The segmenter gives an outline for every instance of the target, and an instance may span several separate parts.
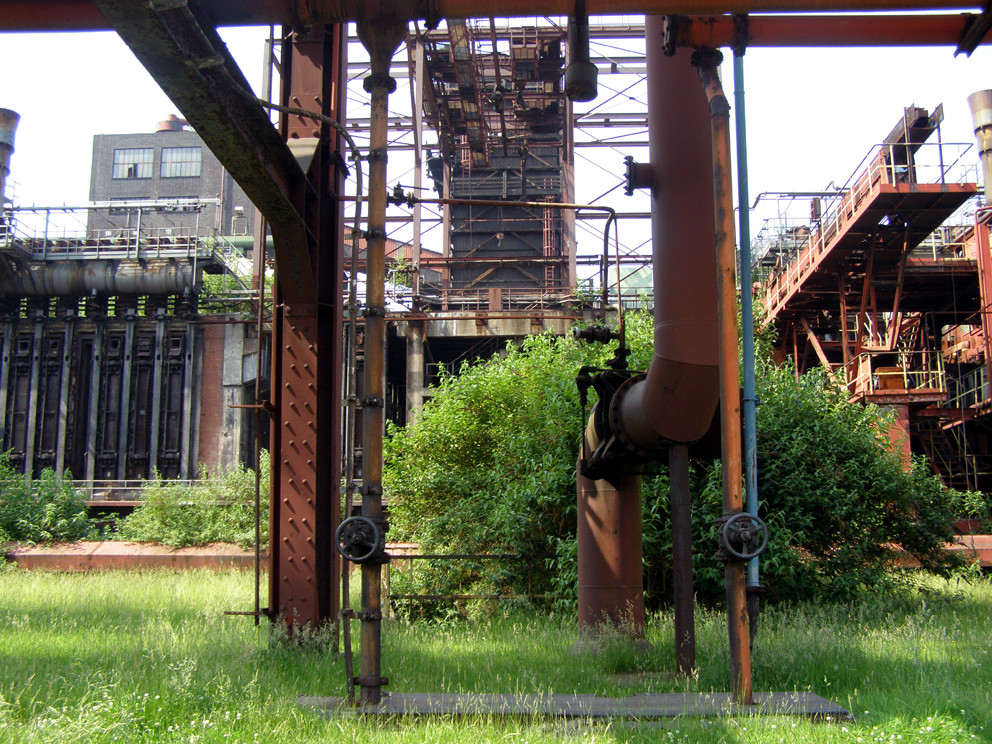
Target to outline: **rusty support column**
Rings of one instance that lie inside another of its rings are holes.
[[[301,277],[286,277],[287,266],[279,264],[278,289],[273,316],[273,395],[277,413],[273,422],[273,480],[270,594],[270,609],[292,628],[299,625],[315,630],[336,620],[339,608],[337,555],[333,548],[333,534],[340,517],[341,396],[343,304],[342,299],[343,245],[341,204],[337,198],[344,178],[335,155],[338,136],[330,125],[294,115],[281,118],[282,136],[301,148],[307,176],[297,210],[306,216],[305,244],[285,246],[304,255],[313,275],[313,302],[287,299],[287,290]],[[284,104],[311,109],[335,119],[343,112],[344,29],[338,26],[316,26],[307,32],[293,34],[291,43],[284,46],[282,95]]]
[[[720,397],[723,493],[723,516],[728,517],[743,511],[741,424],[736,289],[735,273],[736,255],[730,137],[730,106],[721,86],[718,71],[723,56],[718,50],[702,49],[693,54],[693,58],[709,102],[713,145],[713,175],[715,203],[720,373]],[[725,569],[732,690],[736,703],[751,704],[752,696],[748,617],[746,601],[746,563],[740,560],[728,560]]]
[[[685,444],[671,447],[669,454],[670,492],[673,570],[675,654],[677,672],[682,675],[692,675],[696,667],[696,650],[694,628],[694,590],[692,557],[691,496],[689,486],[689,471],[688,448]]]
[[[641,475],[630,472],[616,475],[613,482],[603,479],[594,481],[578,475],[578,511],[577,515],[579,632],[580,638],[592,636],[604,629],[619,630],[636,639],[643,639],[645,618],[643,599],[641,501]]]
[[[363,82],[371,100],[368,203],[369,207],[366,252],[365,352],[363,409],[362,514],[386,529],[382,508],[382,445],[385,405],[384,361],[385,341],[385,219],[387,200],[388,95],[396,89],[396,81],[389,76],[390,60],[406,34],[406,24],[387,17],[378,16],[358,24],[358,35],[370,55],[371,73]],[[360,685],[362,705],[381,702],[383,679],[381,672],[382,564],[374,561],[362,564]]]

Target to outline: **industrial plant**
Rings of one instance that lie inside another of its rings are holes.
[[[739,233],[733,195],[728,70],[749,46],[940,45],[968,54],[987,38],[991,12],[892,15],[883,32],[869,15],[823,16],[773,3],[763,10],[797,14],[714,15],[652,2],[243,2],[148,3],[80,0],[42,21],[0,6],[14,30],[66,27],[116,30],[179,109],[147,132],[94,136],[89,203],[66,207],[0,202],[0,449],[25,476],[69,472],[94,503],[140,502],[143,483],[156,478],[188,480],[271,455],[272,482],[267,614],[297,628],[361,621],[361,668],[349,678],[364,704],[378,704],[387,681],[381,668],[382,568],[388,561],[382,479],[385,422],[414,423],[438,376],[536,333],[570,334],[578,322],[587,340],[619,341],[610,369],[576,371],[593,404],[577,472],[579,634],[610,620],[643,635],[639,465],[662,460],[672,469],[672,500],[688,513],[689,488],[676,485],[690,458],[704,452],[724,461],[724,510],[717,557],[726,564],[732,690],[736,702],[751,703],[746,567],[767,544],[768,527],[744,498],[748,414],[755,402],[738,376],[737,306],[776,331],[775,359],[800,373],[820,365],[856,404],[873,403],[892,411],[891,446],[905,462],[923,455],[949,488],[992,492],[992,210],[985,189],[992,178],[992,90],[970,96],[975,142],[949,143],[941,137],[942,102],[891,111],[891,131],[863,132],[866,155],[842,185],[817,193],[778,194],[777,214],[748,237]],[[266,46],[266,90],[257,98],[216,31],[217,27],[277,23]],[[636,305],[655,314],[654,358],[644,374],[626,369],[620,311]],[[577,160],[611,159],[629,201],[576,199]],[[32,177],[11,165],[19,114],[0,108],[0,198],[6,180]],[[342,562],[361,566],[363,605],[342,614]],[[689,654],[691,588],[676,583],[676,644]],[[636,85],[647,94],[617,110],[582,105]],[[691,577],[691,558],[682,551],[674,571]]]

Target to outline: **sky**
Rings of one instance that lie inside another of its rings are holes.
[[[902,116],[903,107],[914,104],[930,110],[944,103],[943,142],[970,145],[969,161],[978,163],[967,95],[992,86],[992,47],[982,47],[970,57],[954,57],[952,48],[886,49],[750,49],[744,58],[751,202],[762,192],[813,191],[846,181],[875,142],[879,142]],[[11,166],[12,195],[19,205],[81,204],[87,202],[93,134],[153,131],[155,124],[177,110],[114,33],[66,33],[58,34],[0,34],[0,106],[21,114]],[[643,210],[645,202],[622,196],[623,154],[644,158],[643,150],[616,148],[591,158],[588,150],[578,152],[576,202],[589,201],[612,189],[602,202],[627,211]],[[221,33],[252,85],[261,85],[263,29],[221,29]],[[630,89],[602,87],[600,98],[585,107],[630,108],[629,98],[643,99],[643,84]],[[401,159],[390,159],[390,184],[409,181],[409,168]],[[632,249],[644,242],[644,225],[626,228],[622,241]],[[766,201],[755,211],[752,221],[756,232],[772,204]],[[579,245],[593,252],[599,249],[595,235],[579,235]],[[729,56],[723,72],[728,95],[734,89]],[[396,103],[410,100],[401,83]],[[623,81],[603,80],[606,85],[624,86]],[[357,112],[360,93],[351,96]]]

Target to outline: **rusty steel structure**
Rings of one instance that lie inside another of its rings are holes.
[[[629,374],[620,354],[588,446],[590,461],[578,484],[580,509],[596,539],[604,535],[597,513],[629,539],[613,541],[603,553],[586,545],[583,561],[601,575],[580,614],[583,624],[620,616],[644,628],[634,549],[639,533],[637,463],[670,450],[680,463],[686,446],[705,448],[720,415],[725,465],[723,544],[727,567],[728,625],[732,652],[731,682],[737,702],[751,703],[750,661],[744,593],[744,561],[752,551],[741,509],[736,339],[733,304],[733,232],[729,177],[729,123],[711,46],[730,43],[806,44],[819,37],[858,45],[880,37],[878,17],[853,15],[842,30],[815,11],[970,11],[928,23],[915,14],[887,14],[883,36],[893,43],[928,43],[934,29],[965,53],[983,41],[991,24],[988,8],[944,0],[710,0],[584,0],[502,0],[345,0],[146,3],[133,0],[60,0],[46,3],[0,0],[0,30],[109,29],[116,30],[265,216],[272,234],[277,267],[272,369],[272,558],[268,613],[292,626],[316,627],[338,620],[337,561],[331,538],[340,521],[343,291],[343,145],[334,123],[344,119],[344,23],[356,21],[371,64],[364,86],[371,99],[364,319],[365,357],[362,398],[362,521],[337,538],[347,550],[370,544],[362,554],[361,667],[356,679],[363,703],[375,704],[382,696],[381,635],[382,491],[381,485],[384,408],[386,161],[391,58],[414,20],[431,27],[448,18],[449,61],[441,82],[456,85],[464,114],[456,130],[442,92],[437,123],[466,137],[466,163],[473,169],[492,167],[512,136],[505,99],[491,102],[495,116],[479,112],[481,89],[462,19],[492,16],[565,15],[579,22],[587,14],[648,13],[675,16],[792,12],[806,15],[758,22],[750,32],[728,17],[696,22],[652,15],[647,22],[651,161],[632,175],[632,188],[651,188],[656,296],[655,357],[645,377]],[[282,104],[304,113],[284,113],[275,129],[216,32],[217,25],[284,24]],[[552,85],[536,117],[555,123],[554,102],[563,100],[538,59],[535,77]],[[774,293],[788,307],[823,264],[819,260],[797,287],[787,283]],[[542,281],[567,281],[561,253],[541,253],[551,271]],[[678,638],[683,670],[691,667],[684,613]],[[862,300],[855,349],[863,348],[869,308]],[[698,73],[689,65],[689,48],[697,48]],[[504,63],[494,59],[493,74],[498,86]],[[893,315],[909,319],[906,307],[897,305]]]
[[[989,339],[985,309],[988,304],[988,222],[985,208],[976,208],[977,176],[955,166],[956,143],[943,143],[938,135],[943,107],[931,111],[914,106],[906,108],[892,130],[869,153],[839,194],[800,201],[810,216],[768,224],[757,240],[763,253],[755,267],[762,279],[768,321],[778,328],[781,358],[791,355],[798,371],[821,365],[856,400],[877,404],[895,414],[889,435],[893,448],[907,465],[912,455],[925,455],[949,487],[986,490],[992,483],[992,458],[984,443],[987,427]]]

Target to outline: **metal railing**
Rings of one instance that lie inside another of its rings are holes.
[[[896,391],[943,391],[947,389],[946,373],[943,365],[942,354],[938,351],[918,351],[916,352],[897,352],[896,361],[890,364],[879,364],[877,352],[864,352],[853,358],[841,368],[844,382],[851,393],[864,395]]]
[[[886,187],[905,185],[962,183],[975,182],[978,166],[964,162],[964,156],[971,148],[970,144],[944,143],[920,146],[910,157],[911,167],[897,163],[897,151],[907,147],[883,144],[874,146],[864,158],[836,196],[819,197],[819,219],[808,219],[804,225],[800,220],[784,217],[769,221],[759,233],[753,245],[757,263],[761,264],[768,255],[775,255],[775,264],[768,281],[772,285],[765,302],[770,307],[790,293],[819,261],[859,212],[862,204],[872,199]]]

